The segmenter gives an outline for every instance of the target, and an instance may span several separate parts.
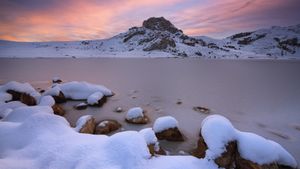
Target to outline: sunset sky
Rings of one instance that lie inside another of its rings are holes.
[[[295,25],[300,23],[300,0],[108,0],[6,0],[0,0],[0,39],[18,41],[61,41],[108,38],[122,32],[126,31],[133,26],[141,26],[143,20],[153,16],[163,16],[170,21],[177,27],[181,29],[188,35],[204,35],[218,38],[222,38],[238,32],[258,29],[268,27],[275,25],[282,26]]]

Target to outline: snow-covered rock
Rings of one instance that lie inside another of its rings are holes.
[[[179,131],[178,126],[178,122],[174,117],[170,116],[163,116],[165,117],[160,117],[156,119],[153,125],[153,129],[158,139],[162,140],[175,141],[184,141],[182,133]]]
[[[149,122],[149,118],[144,114],[144,110],[140,107],[136,107],[129,109],[126,115],[125,120],[130,123],[137,124],[145,124]]]
[[[260,166],[270,167],[271,166],[288,166],[292,168],[296,168],[297,164],[296,160],[281,146],[277,143],[252,133],[244,132],[238,130],[234,128],[230,121],[224,117],[219,115],[211,115],[204,119],[201,125],[201,129],[200,140],[202,140],[202,137],[205,144],[197,144],[203,146],[198,148],[205,152],[205,158],[212,159],[221,167],[230,168],[234,163],[239,168],[246,168],[250,166],[257,168],[260,168]],[[233,156],[237,156],[234,159]],[[205,148],[206,144],[208,146]]]
[[[139,131],[139,132],[144,138],[147,144],[150,154],[153,155],[159,154],[164,155],[166,154],[164,150],[159,146],[159,143],[157,138],[152,128],[146,128]]]
[[[84,102],[80,103],[74,106],[75,109],[79,110],[83,110],[87,108],[88,106],[88,104]]]
[[[39,101],[38,105],[43,106],[48,106],[52,107],[55,103],[55,101],[52,96],[48,96],[50,95],[46,96],[42,96]]]
[[[102,92],[96,92],[92,94],[87,98],[87,103],[92,106],[101,106],[105,103],[106,99],[106,97],[104,96]]]
[[[95,126],[96,126],[94,117],[91,115],[85,115],[83,116],[82,116],[78,119],[76,123],[76,128],[75,126],[74,130],[80,133],[86,133],[93,134],[95,130]]]
[[[108,134],[119,129],[121,126],[121,124],[115,120],[106,120],[102,121],[96,126],[95,133],[98,134]]]

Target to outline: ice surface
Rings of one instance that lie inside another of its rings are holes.
[[[178,127],[178,122],[174,117],[170,116],[163,116],[165,117],[160,117],[156,119],[153,125],[153,129],[155,133],[158,133],[167,129]]]

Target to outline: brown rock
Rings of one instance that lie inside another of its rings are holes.
[[[56,104],[55,103],[52,107],[54,114],[62,116],[65,115],[65,111],[60,105]]]
[[[148,47],[143,49],[145,51],[160,50],[166,49],[169,46],[173,48],[176,47],[176,44],[174,40],[170,38],[163,38],[161,39],[156,42],[152,44],[150,44],[152,45]]]
[[[92,116],[92,118],[88,120],[80,130],[79,132],[81,133],[85,133],[94,134],[95,127],[96,125],[95,120]]]
[[[233,167],[235,162],[235,155],[237,151],[237,145],[236,141],[232,141],[228,143],[226,147],[226,151],[221,154],[221,156],[215,159],[215,163],[220,167],[224,168],[229,169]],[[245,169],[244,167],[243,169]]]
[[[67,100],[62,92],[60,91],[58,96],[52,96],[54,99],[56,103],[65,103]]]
[[[274,163],[270,164],[268,164],[260,165],[249,160],[247,160],[241,157],[239,153],[237,153],[235,161],[236,165],[236,169],[279,169],[278,165]]]
[[[173,128],[170,128],[161,132],[157,133],[155,133],[157,138],[160,140],[176,141],[184,141],[183,135],[181,133],[177,127]]]
[[[97,125],[95,132],[97,134],[108,134],[119,129],[121,126],[121,124],[114,120],[105,120],[101,122]]]
[[[125,118],[126,122],[134,124],[146,124],[150,121],[148,117],[147,115],[146,117],[145,113],[143,117],[139,117],[131,119],[126,119]]]
[[[148,147],[149,151],[152,156],[159,155],[166,155],[166,152],[160,147],[159,146],[159,150],[155,150],[156,148],[155,149],[155,144],[152,144],[148,145]]]
[[[200,132],[200,137],[197,144],[197,148],[196,149],[192,151],[192,155],[198,158],[203,158],[205,157],[205,153],[208,148]]]
[[[167,20],[163,17],[152,17],[148,19],[143,22],[143,27],[153,30],[166,31],[171,32],[169,33],[173,33],[182,32],[182,31],[176,28],[171,22]]]
[[[192,108],[194,109],[192,110],[206,114],[209,114],[210,113],[210,109],[205,107],[197,106]]]
[[[7,90],[6,92],[12,95],[12,101],[19,101],[29,106],[31,106],[36,105],[36,101],[35,98],[30,95],[29,94],[16,91],[12,90]]]

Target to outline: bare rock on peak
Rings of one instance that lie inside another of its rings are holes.
[[[143,27],[153,30],[163,31],[167,31],[171,33],[173,33],[182,32],[182,31],[176,28],[171,22],[167,20],[163,17],[152,17],[148,19],[143,22]]]

